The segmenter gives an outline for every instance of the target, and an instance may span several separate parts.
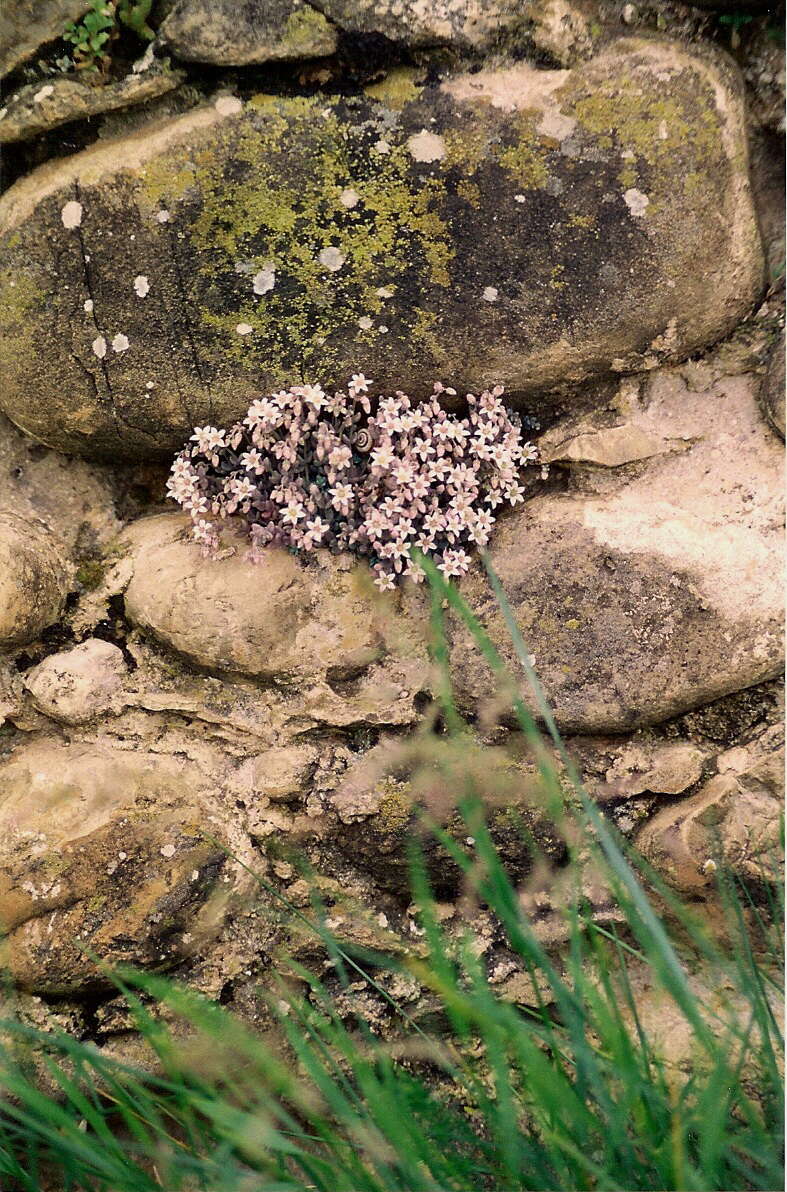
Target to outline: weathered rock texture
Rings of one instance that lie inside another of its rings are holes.
[[[657,372],[644,386],[641,399],[624,386],[615,426],[563,425],[545,438],[548,453],[572,466],[569,491],[531,499],[518,515],[502,520],[490,545],[490,558],[510,600],[544,688],[563,729],[580,732],[619,731],[660,720],[778,674],[782,666],[781,531],[783,517],[779,482],[782,448],[758,415],[756,377],[722,377],[698,392],[689,389],[679,370]],[[469,705],[490,693],[474,647],[461,636],[454,651],[460,689]],[[464,590],[512,665],[516,666],[499,612],[479,575],[465,582]]]
[[[381,715],[387,723],[404,723],[413,717],[413,700],[427,685],[428,669],[425,642],[417,627],[398,622],[392,602],[375,593],[368,572],[349,558],[335,559],[325,551],[311,567],[304,567],[290,552],[272,549],[257,567],[246,562],[242,545],[228,539],[226,551],[215,560],[205,560],[186,535],[188,520],[176,513],[136,522],[121,539],[130,552],[130,578],[124,592],[128,619],[198,666],[219,673],[227,671],[250,676],[284,692],[299,693],[301,715],[318,714],[336,722],[353,722]]]
[[[0,918],[7,933],[4,959],[13,978],[24,988],[61,994],[98,987],[108,983],[88,953],[108,964],[131,963],[165,969],[204,945],[218,925],[233,893],[250,884],[239,862],[231,861],[222,847],[233,844],[233,828],[210,801],[206,780],[194,764],[137,750],[126,752],[42,740],[25,748],[3,765],[0,789]]]
[[[764,379],[761,397],[762,405],[769,422],[781,437],[783,441],[785,437],[785,336],[783,331],[772,350],[767,373]]]
[[[645,857],[658,866],[679,890],[693,893],[713,886],[715,874],[721,865],[728,867],[742,879],[750,881],[778,881],[782,862],[780,835],[783,808],[784,768],[783,732],[779,726],[762,732],[746,745],[731,749],[716,759],[717,773],[692,797],[660,812],[644,828],[637,842]]]
[[[57,540],[42,524],[23,519],[11,513],[0,513],[0,649],[25,644],[58,619],[63,609],[68,588],[68,570]]]
[[[426,3],[422,0],[320,0],[320,9],[345,32],[376,35],[413,47],[448,45],[463,49],[488,49],[508,33],[523,26],[533,5],[529,0],[440,0],[436,3]]]
[[[57,655],[50,655],[25,675],[24,684],[30,693],[37,708],[45,714],[66,724],[73,725],[88,721],[110,711],[119,711],[121,707],[122,678],[125,674],[126,664],[121,650],[111,643],[97,639],[88,639],[72,649]]]
[[[357,97],[218,99],[215,104],[48,166],[20,181],[0,201],[4,264],[0,280],[0,403],[17,425],[62,450],[118,455],[148,454],[175,448],[196,422],[223,423],[243,413],[252,395],[301,375],[341,382],[360,367],[381,386],[424,395],[435,377],[449,373],[458,390],[500,380],[518,403],[533,406],[536,393],[609,372],[649,368],[716,340],[745,314],[760,289],[762,256],[748,188],[741,100],[735,75],[724,58],[686,53],[675,44],[629,38],[572,71],[541,71],[523,63],[420,85],[417,73],[401,73]]]
[[[4,114],[0,123],[0,144],[25,140],[66,123],[116,109],[147,102],[171,91],[182,81],[182,75],[169,70],[155,70],[137,74],[132,73],[126,79],[99,87],[87,85],[75,78],[55,78],[49,83],[32,83],[22,88],[6,100]]]
[[[337,31],[317,7],[300,0],[247,0],[242,4],[227,0],[179,0],[160,26],[159,34],[165,44],[179,59],[221,65],[245,65],[259,62],[313,58],[333,54],[337,45]]]
[[[41,46],[60,37],[67,22],[79,19],[90,6],[89,0],[5,0],[0,11],[0,76],[5,75],[33,54]]]

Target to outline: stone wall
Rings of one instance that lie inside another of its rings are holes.
[[[150,48],[123,35],[97,77],[55,70],[58,34],[86,5],[41,5],[39,26],[14,2],[0,24],[0,60],[9,74],[0,127],[11,184],[0,199],[0,916],[20,1010],[134,1054],[130,1022],[101,965],[126,962],[169,971],[259,1023],[280,948],[320,964],[318,950],[273,890],[295,908],[309,904],[299,859],[309,862],[337,930],[371,946],[421,948],[407,886],[406,841],[426,796],[459,828],[418,729],[432,722],[435,684],[425,634],[429,602],[420,588],[379,595],[354,559],[322,553],[306,563],[276,549],[254,568],[228,537],[217,559],[204,559],[163,499],[167,460],[197,422],[241,417],[253,395],[303,377],[330,385],[362,369],[381,392],[399,387],[423,397],[437,377],[460,390],[503,382],[511,405],[540,419],[539,448],[548,469],[498,525],[489,550],[561,729],[595,799],[676,889],[713,907],[713,868],[722,860],[756,886],[774,879],[781,800],[783,317],[779,73],[757,23],[732,55],[712,11],[559,0],[351,4],[246,4],[246,26],[224,5],[180,0],[160,7]],[[559,874],[566,848],[540,805],[534,763],[522,750],[475,648],[457,623],[449,624],[458,702],[476,726],[478,779],[488,786],[494,835],[542,936],[560,952],[559,890],[536,887],[515,822],[522,816]],[[528,982],[481,913],[474,921],[496,981],[512,999],[528,1000]],[[516,670],[499,611],[478,572],[461,589]],[[436,852],[430,858],[446,921],[461,924],[459,878]],[[607,892],[591,885],[587,894],[601,923],[617,914]],[[429,1007],[416,982],[396,993],[418,1015]],[[385,1030],[384,1005],[364,1009]]]

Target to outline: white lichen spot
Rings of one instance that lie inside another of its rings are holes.
[[[386,299],[392,298],[394,294],[394,289],[390,286],[384,286],[377,288],[376,293],[379,297]]]
[[[482,297],[486,302],[493,303],[497,301],[499,296],[498,288],[491,286],[486,286],[482,293]]]
[[[623,198],[630,211],[632,216],[638,218],[643,217],[649,204],[649,199],[647,195],[635,188],[630,188],[623,194]]]
[[[155,386],[155,382],[151,381],[147,381],[145,387],[148,390],[152,390]]]
[[[379,154],[388,154],[391,150],[391,146],[389,142],[383,138],[380,138],[372,147],[374,151]]]
[[[137,275],[134,280],[133,285],[135,292],[139,298],[145,298],[150,289],[149,281],[146,275]]]
[[[526,202],[526,195],[522,193],[517,193],[514,197],[515,202],[520,203],[520,204]]]
[[[220,116],[225,117],[241,113],[243,106],[242,102],[238,97],[226,95],[217,98],[214,105],[216,110]]]
[[[162,856],[166,858],[170,858],[174,856],[176,850],[175,846],[171,844],[168,844],[161,847],[160,852]]]
[[[621,158],[626,161],[634,161],[636,157],[634,151],[630,149],[627,149],[621,152]]]
[[[83,208],[82,204],[75,200],[69,200],[63,207],[61,211],[61,218],[63,225],[66,229],[72,229],[80,226],[82,221],[83,212]]]
[[[94,302],[92,298],[89,298],[84,301],[83,306],[84,311],[89,314],[93,312],[94,308]]]
[[[340,201],[343,206],[349,209],[354,208],[360,200],[360,195],[352,188],[345,188],[340,195]]]
[[[370,330],[373,325],[373,321],[371,317],[367,316],[363,316],[358,319],[358,326],[363,330]]]
[[[111,346],[114,352],[119,354],[127,351],[130,345],[127,336],[122,333],[117,333],[113,338]]]
[[[153,42],[148,46],[143,56],[132,64],[132,73],[137,74],[142,73],[150,68],[154,60],[154,51]]]
[[[319,254],[318,259],[322,266],[332,272],[336,272],[340,270],[345,262],[346,258],[345,254],[338,248],[334,246],[323,248]]]
[[[41,88],[35,94],[32,101],[37,104],[41,103],[54,93],[54,85],[48,84]]]
[[[106,339],[102,336],[98,336],[92,343],[91,347],[94,353],[99,359],[103,359],[106,355],[107,349],[107,344]]]
[[[249,323],[242,322],[237,324],[235,329],[237,334],[243,336],[253,333],[253,328]]]
[[[419,133],[410,136],[407,141],[407,148],[415,161],[426,163],[442,160],[446,154],[446,145],[443,137],[423,128]]]
[[[156,219],[160,224],[164,224],[169,222],[171,217],[170,212],[166,209],[162,209],[156,213]]]
[[[275,285],[275,269],[273,263],[268,262],[253,276],[252,280],[253,292],[257,295],[262,295],[272,290]]]

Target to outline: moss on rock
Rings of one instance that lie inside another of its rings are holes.
[[[742,108],[736,83],[721,60],[693,57],[672,43],[625,40],[573,71],[540,71],[522,63],[419,86],[416,71],[403,70],[359,95],[219,97],[215,104],[86,151],[22,180],[0,200],[0,230],[7,262],[0,284],[0,404],[17,424],[62,450],[145,456],[177,448],[196,422],[224,423],[241,415],[256,392],[302,377],[340,384],[360,368],[379,385],[424,396],[439,375],[469,389],[501,381],[517,403],[611,369],[641,368],[651,348],[678,358],[721,336],[746,312],[761,285],[762,259],[746,176]]]

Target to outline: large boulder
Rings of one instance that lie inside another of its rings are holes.
[[[178,0],[161,25],[158,36],[179,59],[228,66],[246,65],[260,62],[305,59],[333,54],[337,45],[337,31],[322,12],[303,0],[247,0],[242,6],[231,0]]]
[[[10,512],[0,512],[0,650],[21,646],[35,638],[41,631],[57,620],[63,610],[68,589],[70,576],[60,543],[40,522],[26,520]]]
[[[573,71],[537,70],[524,62],[421,85],[417,71],[400,71],[360,95],[219,97],[215,103],[49,164],[20,181],[0,200],[0,404],[18,425],[60,450],[141,456],[176,449],[196,422],[222,424],[242,414],[253,395],[302,375],[341,383],[360,368],[381,387],[425,396],[437,376],[449,377],[459,390],[502,381],[516,404],[529,408],[550,402],[544,392],[616,370],[641,369],[695,350],[729,331],[753,303],[762,282],[762,255],[748,186],[742,104],[737,76],[727,58],[656,40],[624,39]]]
[[[228,533],[217,558],[205,558],[187,535],[188,520],[179,514],[164,514],[136,521],[122,535],[121,547],[127,554],[118,568],[125,586],[125,613],[133,625],[204,672],[228,676],[249,676],[267,689],[279,712],[269,707],[265,715],[291,732],[327,725],[411,724],[417,717],[418,698],[429,686],[429,665],[422,627],[426,614],[422,608],[414,622],[396,616],[394,600],[374,590],[368,570],[349,556],[333,556],[323,550],[305,565],[286,550],[271,548],[257,566],[245,560],[245,544]]]
[[[489,552],[562,730],[581,732],[618,732],[662,720],[779,674],[783,664],[782,621],[783,507],[781,445],[764,424],[757,408],[757,379],[750,376],[721,378],[700,392],[689,388],[679,371],[654,373],[640,401],[631,396],[625,412],[614,419],[628,429],[634,460],[620,465],[620,434],[608,453],[602,444],[613,428],[576,425],[572,442],[570,427],[551,433],[552,453],[569,461],[569,490],[533,498],[516,516],[501,520],[491,541]],[[452,657],[462,702],[475,708],[493,693],[487,672],[467,635],[458,631]],[[480,569],[465,580],[463,590],[517,674],[519,669],[499,610]]]
[[[141,520],[124,533],[122,540],[133,552],[133,572],[125,592],[125,610],[132,623],[148,631],[196,665],[210,670],[236,672],[287,685],[326,673],[337,681],[359,675],[385,654],[384,629],[389,602],[374,594],[368,573],[347,556],[337,559],[322,551],[314,563],[305,567],[290,551],[271,547],[257,566],[246,560],[242,541],[234,551],[230,541],[217,559],[206,559],[184,532],[189,521],[176,513]]]
[[[89,990],[112,984],[100,965],[132,964],[164,969],[204,948],[220,925],[229,902],[250,884],[244,869],[227,855],[226,847],[245,858],[244,841],[210,801],[211,785],[196,765],[181,758],[40,739],[20,746],[0,766],[0,920],[6,933],[3,962],[15,982],[24,988],[59,994]]]
[[[43,45],[60,37],[66,24],[80,18],[90,6],[90,0],[4,0],[0,10],[0,76],[7,74]]]

